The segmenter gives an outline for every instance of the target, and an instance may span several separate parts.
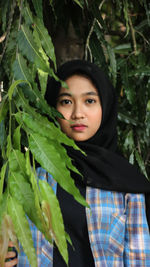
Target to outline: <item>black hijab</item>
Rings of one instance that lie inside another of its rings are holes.
[[[82,74],[89,77],[97,88],[100,98],[102,106],[102,121],[100,127],[94,136],[86,141],[82,142],[75,142],[82,150],[86,152],[87,156],[85,156],[79,151],[75,150],[71,147],[67,147],[67,151],[69,155],[73,160],[73,162],[82,174],[86,185],[106,190],[122,192],[135,193],[143,193],[147,194],[150,193],[150,183],[142,173],[136,167],[132,165],[125,159],[116,153],[117,147],[117,133],[116,129],[117,121],[117,103],[115,91],[105,74],[95,64],[81,60],[73,60],[64,64],[58,69],[57,76],[64,81],[73,74]],[[55,107],[57,98],[61,84],[52,78],[51,78],[48,83],[46,95],[46,100],[51,106]],[[72,174],[74,179],[80,179],[76,174]]]

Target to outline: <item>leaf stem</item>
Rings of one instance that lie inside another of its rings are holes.
[[[135,32],[132,22],[130,13],[128,17],[129,19],[129,23],[131,31],[132,41],[133,39],[133,44],[134,54],[137,55],[137,45],[135,36]]]

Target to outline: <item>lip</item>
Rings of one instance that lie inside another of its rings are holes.
[[[84,131],[87,127],[86,125],[82,124],[75,124],[70,127],[75,131],[80,132]]]

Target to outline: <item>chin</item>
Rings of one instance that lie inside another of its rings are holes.
[[[88,137],[69,137],[72,139],[77,142],[80,142],[85,141],[89,139]]]

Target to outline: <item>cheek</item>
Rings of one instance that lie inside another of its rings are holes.
[[[101,124],[102,118],[102,111],[101,107],[96,108],[94,111],[93,109],[93,113],[92,111],[89,115],[91,119],[91,122],[93,119],[94,124],[99,125]]]
[[[64,133],[65,129],[67,129],[68,125],[68,121],[67,120],[58,118],[57,120],[59,123],[62,131],[63,131]]]
[[[71,113],[69,109],[67,109],[60,107],[56,107],[57,110],[63,115],[65,119],[69,120],[71,115]]]

